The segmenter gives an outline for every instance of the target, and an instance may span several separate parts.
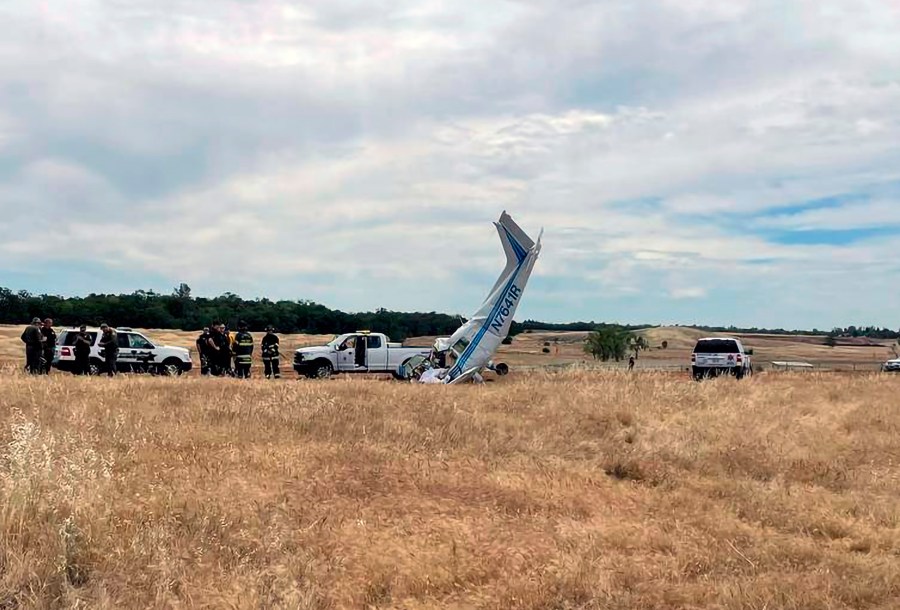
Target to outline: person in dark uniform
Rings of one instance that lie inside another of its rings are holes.
[[[42,374],[49,375],[51,370],[57,342],[57,335],[53,328],[53,320],[49,318],[44,320],[41,330],[43,341],[42,351],[43,353],[43,367]]]
[[[254,347],[254,341],[252,336],[248,331],[248,325],[243,321],[239,323],[239,331],[234,338],[234,354],[236,375],[240,378],[249,379],[251,374],[252,360],[252,355]]]
[[[42,372],[41,360],[43,345],[43,336],[41,330],[41,322],[39,318],[34,318],[31,324],[26,328],[21,336],[21,340],[25,344],[26,358],[26,369],[29,374],[37,375]]]
[[[210,338],[207,343],[208,347],[208,355],[211,374],[215,376],[222,376],[230,373],[231,361],[231,352],[228,339],[225,333],[225,325],[217,322],[211,328]]]
[[[628,366],[628,370],[631,371],[634,369],[635,365],[635,359],[633,356],[629,358]]]
[[[209,348],[210,330],[207,326],[203,330],[203,331],[196,341],[196,347],[197,347],[200,360],[201,370],[201,375],[206,376],[210,374]]]
[[[99,345],[103,354],[105,362],[105,368],[108,376],[112,377],[117,374],[118,342],[117,332],[105,323],[101,325],[102,336]]]
[[[74,348],[75,364],[74,375],[90,375],[90,355],[92,344],[91,336],[86,332],[86,327],[82,325],[75,341]]]
[[[261,342],[261,349],[265,372],[265,376],[268,380],[273,377],[276,379],[280,379],[280,340],[278,336],[274,331],[274,327],[268,326],[266,334]]]

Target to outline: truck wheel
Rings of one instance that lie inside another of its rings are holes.
[[[745,372],[743,368],[736,368],[735,371],[735,377],[738,381],[739,380],[743,379]]]
[[[181,361],[176,358],[170,358],[165,360],[164,360],[159,370],[159,374],[166,376],[179,376],[183,373]]]
[[[500,363],[495,366],[496,375],[501,376],[506,376],[509,372],[509,366],[504,363]]]
[[[333,373],[333,367],[331,363],[325,360],[314,362],[312,368],[310,378],[319,379],[327,379],[331,377]]]
[[[693,367],[692,374],[694,380],[699,382],[703,380],[707,375],[707,373],[703,368]]]

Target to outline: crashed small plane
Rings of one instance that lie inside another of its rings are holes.
[[[540,252],[542,231],[536,243],[504,211],[494,224],[498,231],[507,259],[506,266],[479,310],[449,338],[440,338],[436,341],[430,358],[415,357],[401,367],[400,376],[422,383],[455,384],[472,380],[481,382],[481,372],[487,368],[502,373],[508,370],[504,365],[494,366],[492,359],[502,342],[508,335],[513,318]]]

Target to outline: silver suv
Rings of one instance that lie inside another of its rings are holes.
[[[141,333],[129,328],[116,328],[119,350],[117,367],[120,372],[146,373],[164,375],[180,375],[191,370],[193,366],[189,349],[156,344]],[[62,371],[72,372],[75,367],[74,345],[80,331],[76,327],[62,331],[59,335],[52,365]],[[89,328],[85,330],[91,340],[90,365],[90,374],[95,375],[102,371],[104,359],[99,344],[102,333],[98,328]]]

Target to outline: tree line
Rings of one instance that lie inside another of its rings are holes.
[[[90,294],[86,296],[65,297],[45,294],[38,295],[0,287],[0,324],[25,324],[35,317],[51,317],[59,325],[68,326],[82,324],[95,325],[104,322],[119,326],[176,329],[188,331],[200,330],[214,321],[221,321],[233,327],[240,320],[246,321],[253,332],[261,332],[270,324],[283,333],[333,334],[360,329],[369,329],[384,332],[396,340],[417,336],[449,335],[460,326],[460,317],[435,312],[421,313],[398,312],[380,309],[373,312],[351,313],[335,310],[309,300],[295,300],[244,299],[230,292],[214,298],[193,297],[188,284],[181,284],[169,294],[141,290],[128,294]],[[836,337],[869,337],[875,339],[900,339],[900,332],[874,326],[835,328],[830,331],[724,327],[693,325],[692,328],[713,332],[727,332],[747,334],[808,334]],[[632,325],[591,322],[551,323],[528,319],[522,322],[512,322],[510,336],[537,330],[550,331],[590,332],[607,329],[626,333],[655,325]]]
[[[825,337],[865,337],[875,339],[900,339],[900,330],[894,330],[887,328],[872,326],[858,326],[852,325],[845,327],[835,327],[830,330],[821,330],[817,328],[810,330],[788,330],[780,328],[771,329],[754,327],[748,328],[741,328],[733,326],[713,326],[691,325],[690,328],[711,332],[747,334],[796,335],[809,335]]]
[[[399,341],[416,336],[449,335],[460,326],[460,318],[440,313],[408,313],[379,309],[373,312],[351,313],[331,309],[320,304],[304,300],[297,301],[260,299],[248,300],[231,293],[212,298],[194,298],[187,284],[182,284],[170,294],[162,294],[152,291],[139,291],[129,294],[92,294],[82,297],[66,297],[50,295],[34,295],[26,291],[14,292],[7,288],[0,288],[0,324],[25,324],[34,318],[53,318],[55,325],[72,326],[83,324],[95,326],[103,322],[116,326],[171,329],[198,331],[215,321],[221,321],[234,329],[240,321],[245,321],[252,332],[262,332],[270,324],[282,333],[335,334],[362,329],[378,330]]]

